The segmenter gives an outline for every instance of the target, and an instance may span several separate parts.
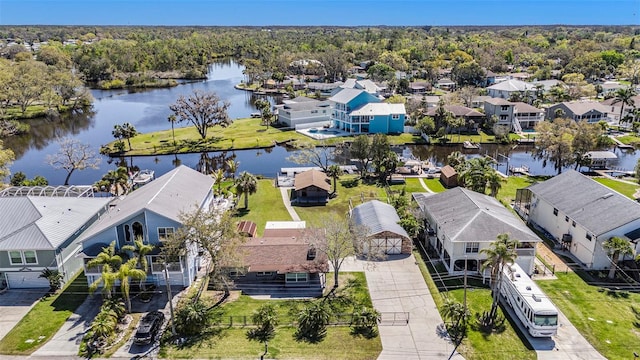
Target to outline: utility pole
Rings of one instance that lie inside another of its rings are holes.
[[[170,310],[170,319],[171,323],[172,335],[174,338],[176,335],[176,333],[174,317],[174,312],[172,300],[172,294],[169,282],[169,279],[167,266],[166,259],[163,263],[164,265],[165,284],[166,284],[168,299]]]
[[[464,281],[463,304],[465,313],[466,315],[467,307],[467,255],[465,255],[465,260],[464,277]]]

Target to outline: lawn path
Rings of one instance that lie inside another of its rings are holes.
[[[282,197],[283,202],[293,221],[300,221],[300,217],[299,216],[293,208],[289,199],[289,191],[292,187],[280,187],[280,189]]]
[[[423,179],[424,178],[420,177],[418,178],[420,183],[425,190],[430,193],[434,193],[434,191],[433,191],[427,186],[423,180]]]

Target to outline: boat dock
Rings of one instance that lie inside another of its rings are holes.
[[[615,137],[613,136],[608,136],[616,143],[616,147],[617,147],[621,149],[633,149],[635,148],[631,145],[625,144],[623,143]]]
[[[511,166],[509,168],[509,172],[513,174],[520,174],[528,176],[532,176],[531,175],[529,172],[529,167],[525,165],[523,165],[519,167]]]

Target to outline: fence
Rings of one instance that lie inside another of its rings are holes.
[[[381,312],[378,324],[380,326],[406,326],[409,322],[409,312]],[[222,316],[213,323],[217,326],[224,327],[243,327],[255,325],[252,320],[252,315],[236,315],[234,316]],[[335,326],[349,326],[354,323],[357,316],[357,314],[336,314],[331,316],[328,325]],[[279,320],[282,325],[295,326],[298,324],[294,316],[287,316]]]

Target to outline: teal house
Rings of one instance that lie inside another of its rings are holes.
[[[404,104],[393,104],[385,103],[379,98],[364,90],[347,88],[341,90],[329,99],[333,104],[333,110],[331,118],[332,127],[351,133],[379,133],[390,134],[403,132],[406,115]]]

